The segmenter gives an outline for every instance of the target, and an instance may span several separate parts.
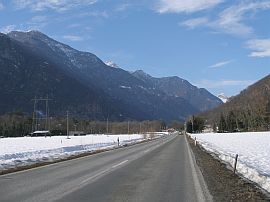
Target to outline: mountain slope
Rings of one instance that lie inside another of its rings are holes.
[[[209,109],[213,105],[198,105],[191,99],[187,99],[188,96],[179,96],[172,92],[170,92],[165,88],[171,88],[171,83],[168,87],[162,78],[159,82],[154,82],[160,86],[156,89],[153,84],[149,80],[145,80],[120,68],[113,68],[107,65],[92,53],[78,51],[66,45],[54,40],[38,31],[22,32],[13,31],[6,35],[2,34],[0,42],[1,46],[1,50],[0,59],[1,77],[7,79],[1,81],[3,86],[0,92],[27,92],[23,95],[15,94],[12,96],[6,93],[5,98],[5,102],[0,103],[0,109],[2,113],[19,109],[30,113],[32,104],[30,100],[37,96],[43,97],[47,95],[54,100],[52,104],[56,115],[64,114],[67,109],[72,110],[74,114],[80,117],[86,117],[100,119],[104,120],[108,117],[115,120],[134,119],[138,120],[149,119],[160,119],[168,121],[175,120],[183,120],[188,116],[204,109]],[[208,97],[198,96],[195,99],[208,99]],[[196,97],[196,94],[190,94],[190,97]],[[9,100],[14,100],[14,102],[6,102]],[[188,94],[188,88],[185,93]]]
[[[133,72],[133,75],[142,80],[149,83],[149,85],[163,92],[167,95],[170,96],[179,97],[184,99],[188,101],[192,105],[200,111],[203,111],[214,108],[222,104],[221,100],[215,96],[210,93],[206,90],[202,88],[198,88],[194,86],[187,81],[176,76],[172,77],[156,78],[152,77],[141,70],[140,70]]]
[[[218,123],[222,114],[226,118],[233,119],[235,126],[239,128],[237,129],[250,130],[269,129],[270,127],[270,75],[269,75],[250,86],[244,90],[238,95],[234,97],[230,98],[228,102],[214,109],[209,111],[202,114],[205,117],[212,123]]]
[[[52,99],[51,104],[51,111],[57,114],[64,114],[66,110],[70,110],[72,113],[94,118],[102,118],[104,112],[110,111],[110,107],[111,101],[104,99],[106,97],[100,91],[85,86],[59,69],[57,65],[50,61],[36,55],[26,49],[21,44],[2,34],[0,36],[1,45],[0,50],[0,90],[1,94],[0,105],[0,112],[3,113],[19,110],[25,112],[31,112],[33,109],[33,103],[30,101],[35,97],[43,97],[47,96]]]

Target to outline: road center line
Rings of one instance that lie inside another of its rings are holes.
[[[117,164],[112,166],[112,167],[106,169],[100,172],[99,172],[96,174],[87,178],[88,179],[83,180],[80,185],[84,184],[95,178],[96,178],[108,172],[117,167],[118,167],[123,164],[129,161],[127,160],[125,160]]]
[[[130,160],[125,160],[108,168],[102,171],[101,171],[94,175],[87,178],[80,183],[80,185],[84,184],[92,180],[105,174],[106,173],[107,173],[120,166],[128,162]],[[161,146],[165,143],[169,142],[171,139],[167,141],[160,144],[156,145],[151,148],[149,148],[142,152],[142,154],[145,154],[156,149],[157,148]]]
[[[121,162],[111,167],[111,168],[115,168],[129,161],[127,160],[125,160]]]
[[[148,149],[143,152],[146,153],[150,151],[150,149]]]
[[[109,171],[110,171],[110,168],[108,168],[94,175],[89,177],[81,182],[81,184],[84,184],[89,181],[100,176]]]

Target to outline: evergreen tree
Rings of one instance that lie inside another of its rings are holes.
[[[199,117],[192,116],[187,122],[186,124],[186,128],[188,133],[197,133],[202,132],[202,131],[204,128],[204,124],[205,122],[203,118]]]
[[[270,98],[268,98],[268,102],[266,106],[264,119],[265,121],[265,126],[266,130],[270,130]]]
[[[230,132],[235,132],[237,130],[236,117],[233,111],[230,111],[228,116],[227,117],[227,131]]]
[[[218,126],[218,132],[224,132],[228,131],[226,122],[224,117],[223,114],[221,114]]]

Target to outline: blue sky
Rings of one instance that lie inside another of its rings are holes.
[[[12,30],[38,30],[57,40],[67,44],[77,49],[94,53],[104,61],[112,60],[124,69],[131,71],[141,69],[154,76],[159,77],[176,75],[189,81],[199,87],[204,87],[214,94],[224,93],[230,96],[237,94],[247,86],[269,74],[270,66],[270,0],[141,0],[19,0],[0,0],[0,31],[6,33]]]

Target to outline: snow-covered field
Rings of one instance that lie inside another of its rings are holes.
[[[254,182],[264,189],[270,192],[270,132],[250,132],[248,133],[215,133],[195,134],[191,134],[191,136],[194,140],[195,136],[199,144],[200,144],[207,150],[215,154],[222,160],[226,162],[233,167],[236,154],[239,154],[237,168],[237,172],[250,180]]]
[[[68,139],[64,136],[42,137],[30,137],[8,138],[0,138],[0,170],[3,170],[11,168],[20,166],[29,165],[39,162],[53,161],[59,159],[67,158],[69,156],[78,154],[86,152],[117,147],[118,145],[117,139],[119,138],[120,145],[133,144],[133,143],[142,141],[146,138],[150,138],[150,135],[146,135],[138,134],[127,135],[123,134],[124,135],[98,135],[76,136],[70,136],[70,139]],[[156,133],[155,138],[162,136],[167,133]]]

